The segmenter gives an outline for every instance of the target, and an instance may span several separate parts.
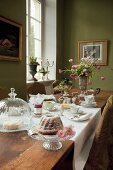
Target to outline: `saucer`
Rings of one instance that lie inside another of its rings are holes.
[[[97,107],[97,103],[96,102],[88,103],[84,102],[86,101],[82,101],[80,105],[80,106],[87,107],[85,108],[90,107]]]
[[[58,108],[54,107],[51,109],[45,109],[51,112],[54,111],[58,110],[56,109]]]

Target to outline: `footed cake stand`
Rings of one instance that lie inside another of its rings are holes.
[[[56,135],[43,135],[34,131],[30,130],[28,131],[28,135],[34,139],[38,140],[42,140],[43,142],[43,147],[47,150],[54,151],[58,150],[62,148],[62,141],[63,141],[72,137],[73,136],[68,136],[64,138],[61,138]]]
[[[38,140],[42,140],[43,142],[43,146],[46,150],[50,150],[54,151],[58,150],[62,148],[62,143],[60,138],[56,135],[43,135],[39,133],[35,132],[34,132],[31,130],[29,130],[28,133],[28,135],[34,139]]]
[[[50,135],[52,136],[48,135],[43,137],[45,138],[45,141],[43,143],[43,147],[48,150],[54,150],[52,151],[59,150],[61,147],[62,149],[62,144],[59,138],[55,135]]]

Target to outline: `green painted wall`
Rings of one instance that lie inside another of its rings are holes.
[[[4,1],[0,1],[0,15],[12,20],[22,25],[22,60],[21,62],[3,61],[0,60],[0,86],[2,86],[7,87],[10,92],[10,88],[13,87],[16,89],[16,93],[18,94],[18,97],[20,97],[24,99],[26,99],[26,69],[25,65],[26,61],[26,48],[25,39],[25,35],[26,25],[25,27],[26,21],[26,1],[24,0],[2,0]]]
[[[62,32],[63,38],[60,43],[63,44],[62,50],[60,49],[62,51],[63,57],[63,62],[62,66],[68,66],[68,59],[70,58],[74,58],[75,62],[77,62],[78,48],[78,44],[77,46],[78,41],[96,40],[100,40],[107,39],[108,41],[108,66],[103,67],[99,74],[96,74],[94,78],[93,79],[93,86],[94,88],[99,87],[102,89],[109,90],[113,90],[113,71],[110,70],[110,67],[113,67],[113,1],[109,0],[97,0],[93,1],[89,0],[73,0],[67,1],[69,0],[64,0],[63,3],[63,9],[62,7],[63,13],[63,30]],[[105,75],[106,79],[105,81],[101,81],[100,78],[101,75]],[[62,24],[61,19],[57,18],[59,28]]]
[[[64,33],[63,35],[64,31],[63,32],[64,28],[64,1],[62,0],[57,0],[57,42],[56,47],[57,45],[56,49],[57,48],[56,52],[57,54],[56,53],[57,58],[56,63],[56,69],[57,67],[56,71],[57,73],[56,75],[56,79],[61,79],[61,75],[59,75],[58,70],[60,68],[62,68],[63,62],[63,41]]]

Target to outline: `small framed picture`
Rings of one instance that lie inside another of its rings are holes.
[[[99,65],[107,65],[107,40],[95,40],[91,41],[79,41],[78,44],[78,62],[80,63],[81,58],[91,57],[95,59],[98,66]]]
[[[0,60],[18,61],[20,61],[22,58],[22,26],[19,24],[10,20],[0,16]]]

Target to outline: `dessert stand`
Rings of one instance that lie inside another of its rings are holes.
[[[38,140],[42,140],[43,142],[43,147],[47,150],[55,151],[61,149],[62,147],[62,141],[64,141],[70,139],[72,136],[73,138],[73,135],[69,136],[69,135],[65,137],[62,138],[57,135],[43,135],[39,133],[34,130],[28,130],[28,135],[32,138]]]

